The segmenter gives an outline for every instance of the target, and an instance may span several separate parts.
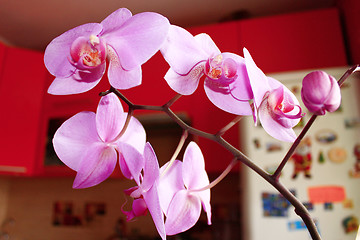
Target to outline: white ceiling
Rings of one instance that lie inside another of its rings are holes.
[[[0,0],[0,41],[4,42],[9,45],[39,50],[44,50],[47,44],[54,38],[67,30],[84,23],[91,22],[99,22],[112,12],[118,8],[125,7],[132,11],[134,14],[146,11],[152,11],[160,13],[168,18],[172,24],[179,25],[183,27],[213,23],[217,22],[235,12],[244,10],[252,17],[262,16],[334,6],[336,0],[96,0]]]

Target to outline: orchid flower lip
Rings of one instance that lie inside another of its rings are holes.
[[[104,63],[106,59],[106,54],[107,54],[105,42],[97,36],[92,34],[88,37],[80,36],[74,40],[70,48],[70,54],[71,60],[69,59],[70,63],[77,68],[81,69],[81,70],[90,68],[95,68]]]
[[[230,84],[234,82],[237,77],[236,63],[233,59],[229,58],[224,59],[223,54],[219,54],[214,57],[208,58],[205,65],[205,69],[204,71],[206,76],[210,79],[217,83],[220,87],[223,86],[227,86]]]

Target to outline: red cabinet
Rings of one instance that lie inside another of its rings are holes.
[[[1,118],[0,130],[1,134],[0,145],[1,149],[0,164],[0,173],[6,174],[33,175],[35,171],[35,163],[38,159],[37,152],[39,148],[39,133],[41,129],[40,120],[41,119],[43,98],[45,93],[44,83],[45,75],[45,68],[43,62],[43,54],[41,53],[21,49],[6,47],[1,47],[2,56],[0,86]]]
[[[275,72],[341,66],[347,65],[347,61],[343,36],[338,12],[336,8],[332,8],[312,11],[311,11],[254,19],[245,20],[239,22],[240,34],[239,38],[243,46],[249,50],[258,66],[265,72]]]

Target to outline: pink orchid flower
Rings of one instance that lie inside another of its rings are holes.
[[[121,136],[119,135],[126,121],[127,113],[124,112],[120,101],[115,94],[111,93],[101,98],[96,113],[92,112],[81,112],[72,117],[64,122],[56,132],[53,139],[53,144],[56,154],[63,163],[72,169],[77,172],[73,185],[74,188],[87,188],[98,184],[110,176],[114,169],[119,158],[120,167],[124,175],[129,178],[132,176],[127,165],[132,160],[123,158],[122,152],[131,147],[142,153],[144,148],[146,137],[144,128],[138,120],[132,117],[125,132]]]
[[[302,83],[302,87],[301,94],[304,105],[308,108],[308,110],[318,115],[325,115],[326,111],[330,112],[334,112],[339,108],[341,101],[341,96],[340,87],[334,77],[330,75],[323,71],[313,71],[305,76]]]
[[[246,70],[248,74],[254,97],[253,102],[254,100],[253,108],[254,106],[253,116],[256,125],[259,119],[262,126],[267,133],[278,140],[292,142],[296,139],[296,135],[292,128],[298,124],[303,114],[299,103],[294,94],[281,83],[275,79],[266,76],[256,65],[247,49],[244,47],[244,54],[246,66]]]
[[[166,216],[165,226],[166,234],[169,235],[173,235],[187,230],[196,224],[200,216],[202,206],[207,214],[208,224],[211,225],[210,189],[201,189],[209,185],[209,180],[205,168],[204,158],[200,149],[195,142],[191,142],[185,150],[183,162],[177,160],[167,169],[169,163],[165,164],[160,170],[161,174],[159,185],[159,193],[161,206]]]
[[[158,232],[162,239],[166,239],[164,220],[164,216],[160,205],[160,201],[158,193],[159,169],[158,160],[154,151],[150,143],[146,143],[143,155],[138,152],[135,148],[127,148],[123,153],[125,159],[132,159],[128,166],[133,177],[138,186],[125,190],[125,193],[134,199],[131,211],[123,211],[127,217],[128,221],[138,216],[146,215],[148,209],[152,217]],[[143,169],[143,175],[140,173]]]
[[[111,85],[116,88],[121,89],[127,89],[141,84],[141,65],[156,53],[165,39],[170,24],[166,18],[156,13],[147,12],[134,15],[127,9],[121,8],[112,13],[100,23],[88,23],[72,29],[55,38],[47,47],[45,51],[44,60],[46,66],[50,73],[56,77],[48,90],[49,93],[56,95],[63,95],[81,93],[89,90],[96,86],[101,79],[106,69],[106,59],[109,60],[108,78]]]
[[[250,84],[247,76],[243,70],[245,67],[245,62],[243,58],[235,54],[229,53],[221,53],[209,35],[202,33],[194,37],[189,32],[182,28],[177,26],[171,25],[168,35],[160,51],[170,66],[170,68],[166,74],[165,79],[170,87],[179,94],[186,95],[191,95],[197,88],[201,78],[205,75],[204,87],[209,100],[220,109],[238,115],[252,115],[251,107],[248,102],[252,98]]]

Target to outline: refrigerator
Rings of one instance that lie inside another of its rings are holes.
[[[318,117],[299,147],[285,167],[280,177],[280,181],[305,205],[314,220],[322,238],[326,240],[355,240],[360,220],[360,116],[359,112],[360,88],[360,78],[358,72],[349,77],[341,89],[342,95],[342,102],[340,108],[335,112]],[[293,207],[269,184],[243,164],[241,174],[242,240],[302,240],[311,239],[306,227],[294,211]],[[278,141],[270,136],[259,126],[254,126],[253,118],[247,117],[240,122],[241,149],[252,161],[269,173],[273,173],[278,165],[285,155],[291,144]],[[305,70],[268,75],[280,81],[290,89],[297,97],[306,113],[303,119],[294,129],[298,135],[304,125],[309,119],[311,115],[302,104],[301,97],[301,83],[304,76],[312,70]],[[340,67],[336,68],[320,69],[339,79],[349,67]]]

